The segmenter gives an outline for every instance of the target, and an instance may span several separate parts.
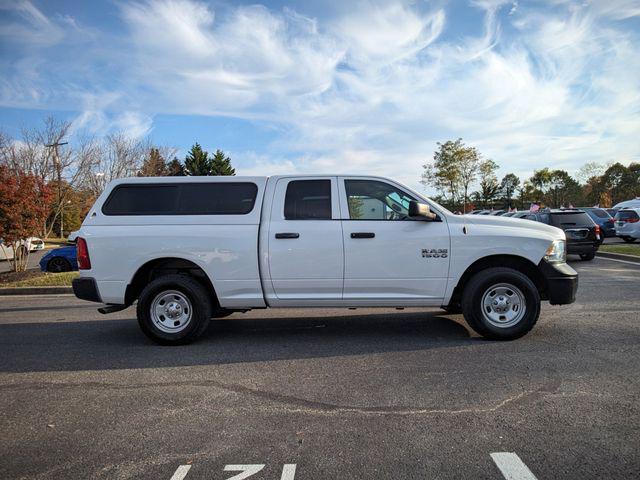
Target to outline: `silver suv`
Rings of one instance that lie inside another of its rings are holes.
[[[626,242],[630,243],[640,238],[640,208],[625,208],[618,211],[614,217],[616,236],[620,237]]]

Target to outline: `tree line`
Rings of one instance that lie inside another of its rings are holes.
[[[640,163],[632,163],[627,167],[616,161],[605,165],[595,162],[584,164],[574,179],[566,170],[545,167],[534,171],[531,177],[522,179],[513,173],[507,173],[499,180],[496,172],[500,167],[495,161],[483,157],[476,147],[466,145],[460,138],[438,144],[432,160],[424,165],[421,180],[421,184],[434,188],[438,193],[433,199],[454,211],[467,212],[477,208],[490,209],[528,209],[532,203],[553,208],[594,205],[608,207],[640,195]]]
[[[76,135],[73,144],[63,141],[72,134],[72,123],[48,117],[41,128],[23,129],[19,138],[13,138],[0,131],[0,237],[3,241],[3,248],[12,247],[20,256],[13,262],[14,271],[26,268],[28,252],[23,255],[25,240],[32,235],[47,238],[54,236],[64,237],[78,228],[95,200],[111,180],[134,176],[175,176],[236,175],[231,160],[221,149],[211,154],[195,142],[183,160],[177,158],[175,148],[153,144],[148,138],[138,139],[119,132],[100,138]]]
[[[118,178],[136,176],[173,176],[236,175],[231,160],[221,149],[211,154],[195,143],[182,161],[176,157],[177,149],[168,146],[156,145],[148,139],[135,139],[120,131],[100,138],[75,134],[72,145],[64,140],[73,134],[71,123],[48,117],[41,128],[24,129],[18,139],[0,132],[0,236],[5,246],[12,245],[18,249],[30,235],[49,238],[55,235],[64,237],[78,228],[95,200],[110,181]],[[452,210],[467,212],[475,208],[511,208],[528,209],[531,203],[552,207],[590,205],[598,204],[605,207],[640,195],[640,162],[625,166],[618,162],[607,165],[589,163],[583,166],[574,179],[566,170],[545,168],[535,170],[531,178],[523,179],[509,172],[499,180],[496,173],[500,167],[495,161],[483,157],[477,148],[466,145],[461,138],[438,144],[432,160],[424,165],[421,181],[439,192],[434,199]],[[16,270],[26,266],[26,258],[15,263]]]

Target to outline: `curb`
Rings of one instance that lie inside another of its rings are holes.
[[[55,294],[72,294],[73,290],[72,287],[58,286],[49,286],[47,287],[18,287],[0,288],[0,296],[17,295],[32,295]]]
[[[640,257],[631,255],[615,253],[603,252],[597,252],[597,256],[605,258],[615,259],[622,260],[634,263],[640,264]]]

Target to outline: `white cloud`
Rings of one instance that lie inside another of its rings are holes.
[[[640,160],[640,56],[640,33],[630,25],[640,13],[637,1],[620,0],[583,2],[560,0],[532,3],[501,0],[477,0],[466,6],[431,7],[422,3],[361,1],[317,19],[303,14],[304,6],[278,10],[258,5],[213,8],[212,4],[190,0],[133,1],[118,3],[126,34],[117,38],[106,32],[83,36],[84,50],[58,67],[69,70],[47,83],[51,66],[38,44],[39,32],[50,28],[59,42],[83,28],[60,16],[48,18],[27,1],[17,4],[20,21],[0,22],[1,39],[20,31],[31,42],[33,54],[12,65],[10,75],[0,80],[0,99],[3,105],[50,107],[68,105],[82,113],[76,124],[99,133],[122,127],[138,136],[148,132],[157,113],[224,115],[277,125],[278,138],[262,152],[233,152],[245,173],[269,173],[326,171],[386,174],[417,186],[422,164],[430,158],[437,142],[460,136],[502,165],[502,170],[528,176],[535,167],[550,166],[576,171],[585,161]],[[469,8],[465,15],[477,19],[472,26],[456,23],[451,8]],[[94,63],[116,65],[106,74],[85,74]],[[24,29],[36,32],[29,38]]]

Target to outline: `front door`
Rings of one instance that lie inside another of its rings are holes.
[[[424,221],[408,218],[408,209],[410,200],[420,200],[401,186],[377,179],[340,177],[339,182],[345,255],[345,272],[343,298],[345,303],[357,304],[358,302],[383,305],[439,305],[444,296],[447,283],[450,244],[449,231],[445,219],[439,217],[439,221]]]
[[[336,177],[311,178],[279,178],[275,188],[270,220],[268,241],[270,278],[276,299],[270,302],[274,305],[285,305],[288,300],[296,304],[320,305],[340,301],[342,297],[344,258],[342,238],[342,227],[340,219]]]

